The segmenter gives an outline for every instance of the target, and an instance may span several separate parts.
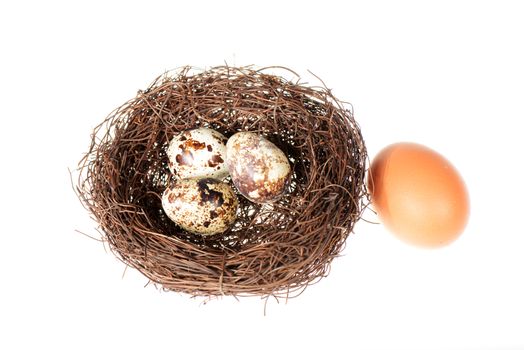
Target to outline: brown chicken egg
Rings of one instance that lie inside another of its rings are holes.
[[[411,143],[398,143],[389,146],[382,150],[373,160],[368,179],[368,186],[371,193],[372,205],[376,210],[380,219],[386,227],[402,240],[414,245],[428,247],[437,247],[447,245],[456,239],[462,232],[467,224],[469,213],[469,201],[466,187],[460,175],[450,162],[436,152],[422,145]]]
[[[283,152],[275,145],[261,135],[251,132],[239,132],[230,137],[226,145],[227,153],[227,165],[232,181],[241,194],[251,201],[258,203],[264,203],[276,200],[284,193],[291,174],[291,168],[287,158]]]
[[[211,235],[224,232],[233,224],[236,219],[236,215],[238,204],[237,198],[230,185],[212,178],[189,178],[173,182],[164,192],[162,198],[162,205],[165,212],[169,218],[183,229],[189,232],[205,235]]]
[[[225,159],[227,138],[223,135],[215,130],[207,128],[199,128],[181,132],[173,137],[169,145],[167,152],[169,160],[169,167],[171,171],[177,178],[182,179],[194,177],[210,177],[218,179],[224,179],[228,174],[227,168],[224,163]]]

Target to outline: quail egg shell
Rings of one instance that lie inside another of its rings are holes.
[[[227,138],[217,131],[209,128],[199,128],[181,132],[173,137],[169,145],[167,152],[169,160],[169,168],[176,178],[181,179],[196,177],[212,177],[220,180],[224,178],[229,174],[225,165],[226,146]]]
[[[248,199],[256,203],[263,203],[275,201],[285,192],[291,173],[291,168],[288,160],[285,154],[275,145],[261,135],[253,132],[238,132],[229,138],[226,146],[227,152],[227,157],[226,161],[232,181],[242,195]]]
[[[165,212],[169,218],[183,229],[189,232],[205,235],[211,235],[224,232],[233,224],[236,218],[238,203],[237,197],[230,185],[212,178],[189,178],[173,182],[165,190],[162,197],[162,205]]]

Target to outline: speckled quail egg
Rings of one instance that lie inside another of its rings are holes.
[[[169,168],[176,178],[181,179],[196,177],[210,177],[218,179],[224,179],[228,174],[227,168],[224,163],[225,159],[227,138],[217,131],[209,128],[197,128],[199,129],[186,130],[181,132],[174,136],[169,145],[167,152],[169,160]]]
[[[205,235],[211,235],[224,232],[233,224],[236,219],[236,215],[238,204],[237,198],[230,185],[212,178],[189,178],[175,181],[169,185],[163,193],[162,200],[162,205],[165,212],[169,218],[183,229],[189,232]]]
[[[261,135],[253,132],[238,132],[229,138],[226,146],[227,152],[227,158],[226,163],[233,182],[241,194],[250,200],[256,203],[263,203],[275,201],[284,193],[290,178],[291,172],[291,168],[288,160],[285,154],[275,145]]]

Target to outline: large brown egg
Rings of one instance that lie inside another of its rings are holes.
[[[199,129],[186,130],[175,135],[170,142],[167,152],[169,160],[169,167],[171,171],[177,178],[182,179],[194,177],[210,177],[218,179],[223,179],[229,174],[225,165],[226,144],[227,138],[217,131],[209,128],[197,128]]]
[[[189,232],[205,235],[212,235],[226,231],[235,222],[238,203],[236,195],[228,184],[212,178],[190,178],[173,182],[164,192],[162,198],[162,205],[165,212],[169,218],[183,229]]]
[[[239,132],[230,137],[226,145],[227,153],[226,163],[233,182],[241,194],[250,200],[257,203],[264,203],[277,200],[284,193],[290,177],[291,171],[291,167],[285,154],[275,145],[261,135],[251,132]]]
[[[417,246],[436,247],[447,245],[456,239],[463,231],[467,223],[469,212],[469,201],[466,187],[459,173],[448,160],[436,152],[422,145],[411,143],[398,143],[389,146],[382,150],[373,160],[368,179],[368,186],[371,193],[372,204],[384,225],[402,240]]]

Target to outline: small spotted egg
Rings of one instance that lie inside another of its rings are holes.
[[[227,159],[226,161],[232,181],[242,195],[248,199],[256,203],[263,203],[275,201],[284,193],[291,174],[291,167],[285,154],[275,145],[261,135],[251,132],[239,132],[230,137],[226,145],[227,153]]]
[[[228,174],[227,168],[224,163],[227,138],[220,133],[212,129],[206,128],[199,128],[181,132],[173,137],[169,145],[167,152],[169,160],[169,168],[176,178],[181,179],[196,177],[210,177],[218,179],[224,179]]]
[[[165,212],[169,218],[183,229],[189,232],[205,235],[211,235],[224,232],[233,224],[236,219],[236,215],[238,204],[237,198],[230,185],[212,178],[190,178],[172,182],[164,192],[162,198],[162,205]]]

